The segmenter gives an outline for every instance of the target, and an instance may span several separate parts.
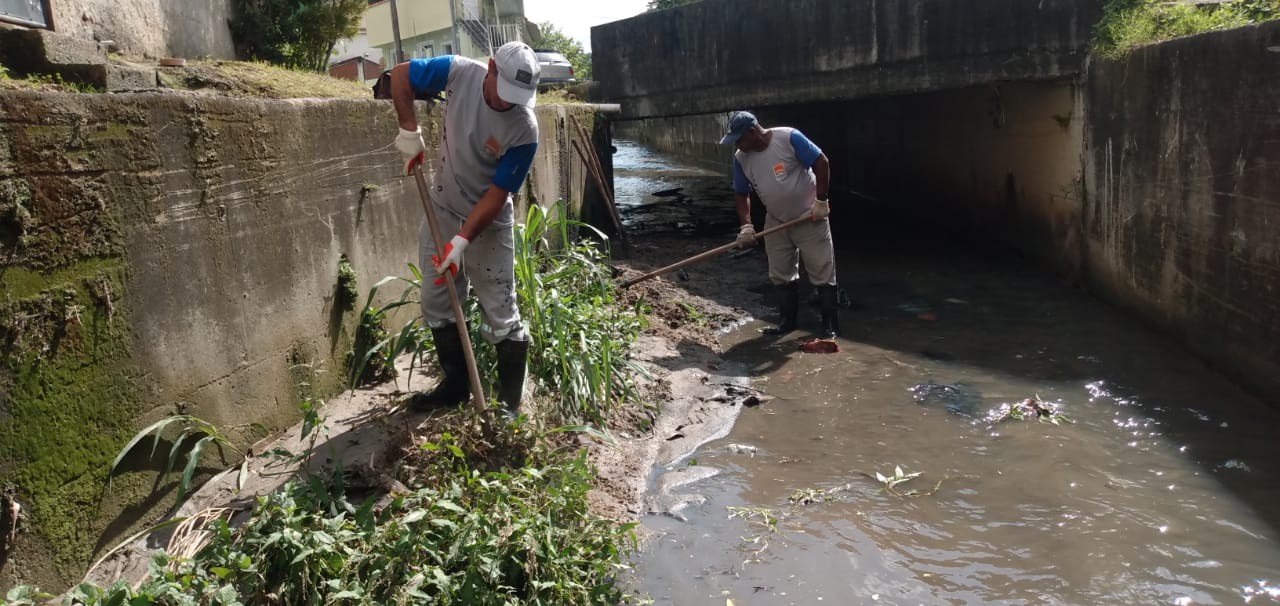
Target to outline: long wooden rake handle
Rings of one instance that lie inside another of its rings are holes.
[[[460,336],[469,378],[473,405],[478,412],[485,410],[485,403],[471,340],[467,329],[466,320],[456,288],[453,276],[446,272],[444,281],[455,316],[455,324]],[[414,174],[421,200],[437,250],[437,254],[440,259],[445,259],[444,247],[429,192],[429,187],[422,172],[421,165],[414,166]],[[422,288],[428,288],[429,273],[424,273]]]
[[[622,287],[626,288],[638,283],[683,267],[715,256],[737,247],[736,241],[709,250],[626,281],[622,283]],[[762,231],[756,234],[757,239],[762,238],[767,235],[778,232],[811,220],[811,216],[807,214],[803,216]]]

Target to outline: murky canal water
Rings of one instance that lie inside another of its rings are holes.
[[[838,604],[1280,604],[1280,414],[1227,382],[1167,339],[1039,271],[916,233],[909,218],[855,210],[856,202],[835,200],[834,209],[858,217],[837,230],[839,280],[852,300],[841,316],[845,334],[839,354],[802,354],[795,347],[804,330],[781,342],[763,338],[755,321],[723,337],[728,358],[746,365],[757,387],[777,399],[744,411],[730,434],[671,466],[715,467],[720,473],[677,489],[706,498],[672,516],[650,516],[642,522],[657,536],[637,561],[639,590],[662,604]],[[704,230],[730,238],[735,222],[726,177],[688,168],[621,141],[616,161],[618,198],[634,228]],[[1074,423],[1058,425],[1027,420],[989,425],[980,418],[990,409],[1036,396],[1058,404]],[[896,486],[898,492],[938,490],[927,496],[901,497],[886,492],[873,474],[893,475],[895,466],[922,475]],[[763,253],[734,265],[765,283]],[[716,299],[718,284],[695,277],[687,286],[698,295]],[[669,203],[648,193],[680,186],[691,198]],[[801,329],[814,328],[817,310],[806,309]],[[634,209],[657,200],[664,211]]]

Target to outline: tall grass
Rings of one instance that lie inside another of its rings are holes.
[[[1113,59],[1125,56],[1135,47],[1187,35],[1232,28],[1280,18],[1280,0],[1237,0],[1220,4],[1199,5],[1182,2],[1169,2],[1162,0],[1112,0],[1104,6],[1104,14],[1094,31],[1094,52],[1100,56]]]
[[[554,423],[590,423],[603,426],[619,402],[636,397],[636,378],[645,372],[629,359],[628,352],[643,326],[643,317],[634,309],[619,308],[606,252],[596,240],[576,238],[583,231],[597,236],[602,243],[608,239],[589,225],[566,218],[562,202],[549,211],[534,204],[515,230],[514,268],[519,310],[532,340],[528,373],[541,400],[551,405],[546,419]],[[351,370],[354,384],[377,379],[367,368],[390,368],[396,356],[415,351],[414,364],[430,358],[430,332],[422,329],[420,317],[408,323],[394,336],[379,328],[390,310],[419,301],[422,278],[417,268],[410,266],[412,278],[386,277],[371,290],[361,316],[374,319],[364,334],[378,334],[377,340],[358,336]],[[496,356],[482,339],[480,307],[475,299],[470,297],[465,307],[482,382],[492,386],[496,380]],[[378,288],[392,282],[406,285],[400,296],[382,307],[373,306]]]
[[[604,424],[618,402],[635,397],[635,376],[643,372],[627,355],[644,322],[636,310],[620,308],[614,295],[615,287],[605,251],[593,240],[573,238],[577,230],[592,230],[604,242],[606,238],[592,227],[564,218],[564,206],[559,204],[554,215],[532,204],[522,225],[516,225],[515,250],[515,273],[520,310],[532,339],[529,373],[554,407],[552,411],[558,421]],[[560,248],[552,248],[548,236],[556,235]]]

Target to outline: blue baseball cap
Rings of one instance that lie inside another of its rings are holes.
[[[743,111],[736,111],[731,114],[728,123],[726,133],[719,142],[720,145],[732,144],[736,143],[741,137],[753,127],[758,124],[756,117],[749,112]]]

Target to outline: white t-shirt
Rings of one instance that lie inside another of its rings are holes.
[[[460,218],[465,218],[492,184],[510,192],[518,190],[529,170],[538,141],[538,127],[533,109],[518,104],[504,112],[495,111],[483,99],[483,82],[487,72],[487,64],[459,56],[443,56],[431,59],[415,59],[410,62],[410,83],[415,90],[432,94],[443,91],[445,95],[444,122],[440,152],[433,160],[433,197],[436,202]],[[506,204],[493,223],[500,227],[512,225],[514,220],[511,199],[508,195]]]
[[[797,218],[809,212],[816,197],[816,178],[811,166],[822,152],[798,130],[786,127],[776,127],[765,130],[773,135],[766,149],[758,152],[734,151],[734,188],[737,193],[749,193],[749,189],[743,179],[757,192],[769,215],[780,221],[784,222]]]

